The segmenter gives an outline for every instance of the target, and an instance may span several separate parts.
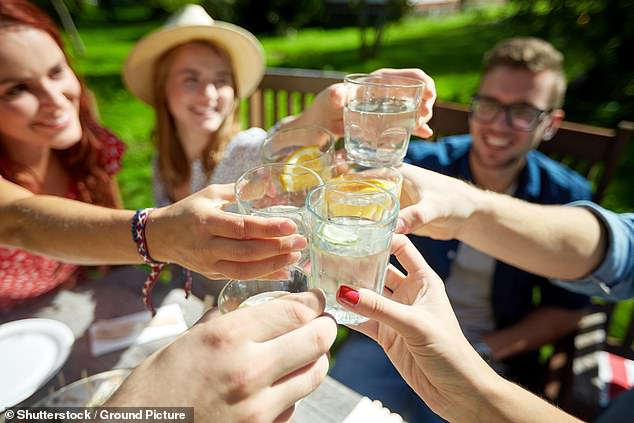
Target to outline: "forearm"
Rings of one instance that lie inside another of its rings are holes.
[[[65,261],[80,264],[116,264],[139,263],[141,259],[131,238],[130,229],[131,211],[103,208],[58,197],[37,195],[17,200],[1,206],[0,209],[0,245],[24,249]]]
[[[579,420],[526,390],[498,376],[496,380],[488,386],[488,391],[483,394],[477,421],[482,422],[511,422],[518,423],[541,422],[581,422]]]
[[[575,329],[584,312],[583,310],[569,310],[557,307],[541,307],[528,315],[516,324],[486,335],[482,338],[492,350],[492,359],[501,360],[515,355],[534,350],[546,344],[554,342]]]
[[[587,275],[596,268],[603,258],[606,248],[606,233],[598,219],[588,210],[578,207],[548,206],[532,204],[504,195],[488,192],[480,191],[478,207],[462,226],[457,236],[460,240],[494,257],[525,270],[545,276],[566,279],[576,279]]]

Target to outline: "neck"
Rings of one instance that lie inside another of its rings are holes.
[[[477,186],[490,191],[501,193],[505,193],[511,187],[518,177],[521,170],[524,165],[524,160],[520,160],[507,166],[493,167],[482,166],[472,152],[469,156],[469,161],[474,180]]]
[[[210,133],[206,131],[194,131],[179,127],[178,126],[177,130],[180,141],[187,157],[189,164],[197,160],[201,159],[203,151],[204,151],[210,141]]]
[[[28,168],[36,177],[38,181],[42,181],[47,171],[51,157],[51,148],[46,147],[31,145],[20,143],[18,148],[11,149],[10,147],[4,146],[8,156],[11,160]]]

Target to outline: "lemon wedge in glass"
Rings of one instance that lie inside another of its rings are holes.
[[[308,146],[299,148],[288,155],[284,161],[287,164],[295,164],[300,165],[315,171],[316,173],[320,174],[322,167],[322,163],[318,160],[322,154],[318,146]],[[288,192],[294,192],[312,188],[318,184],[318,181],[315,181],[314,175],[305,173],[300,170],[290,170],[280,175],[280,182],[283,189]]]

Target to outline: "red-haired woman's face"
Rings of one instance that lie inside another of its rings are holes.
[[[15,151],[16,144],[20,148],[47,147],[57,149],[69,148],[80,140],[82,132],[79,116],[79,103],[81,87],[77,78],[68,65],[62,51],[56,43],[47,33],[33,28],[10,27],[0,30],[0,138],[7,149]]]

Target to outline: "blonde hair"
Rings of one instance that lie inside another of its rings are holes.
[[[168,194],[174,188],[184,184],[191,176],[191,167],[177,133],[174,118],[169,110],[166,94],[166,87],[169,71],[176,56],[176,52],[182,44],[171,49],[161,56],[155,66],[154,91],[156,124],[153,134],[153,139],[158,152],[158,168],[160,176],[166,186]],[[225,149],[229,142],[240,131],[239,110],[239,93],[234,83],[235,99],[232,113],[225,119],[215,133],[210,134],[208,143],[202,153],[201,160],[206,177],[210,177],[214,169],[222,158]],[[229,56],[217,46],[206,41],[191,41],[187,43],[201,43],[209,47],[222,56],[230,60]]]
[[[483,75],[497,67],[503,65],[519,69],[525,69],[535,73],[543,71],[550,71],[554,73],[556,77],[551,98],[551,106],[557,108],[561,108],[564,102],[566,87],[566,79],[563,67],[564,58],[562,53],[549,43],[543,39],[532,37],[514,37],[502,41],[495,45],[490,51],[485,54],[484,61],[484,68]]]

